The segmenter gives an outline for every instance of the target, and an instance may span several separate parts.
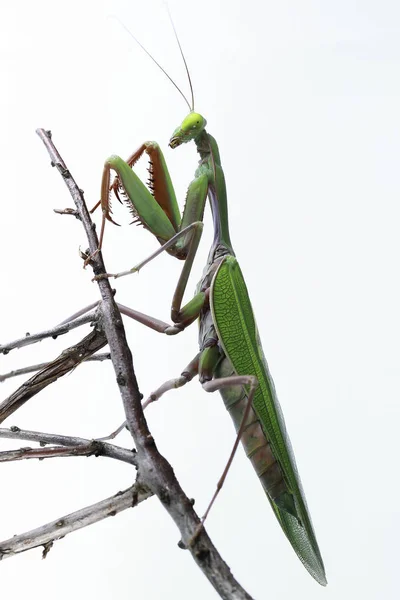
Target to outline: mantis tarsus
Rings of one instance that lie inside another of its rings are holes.
[[[151,396],[152,401],[168,390],[184,385],[197,374],[206,392],[219,390],[241,437],[243,445],[260,479],[269,501],[282,528],[298,556],[312,576],[322,585],[326,585],[324,566],[313,529],[289,439],[273,382],[263,352],[246,285],[232,246],[229,234],[226,186],[217,143],[205,130],[206,119],[194,111],[193,92],[190,112],[172,135],[169,145],[172,149],[193,140],[201,158],[187,193],[185,206],[181,217],[170,176],[162,152],[156,142],[145,142],[126,162],[117,156],[112,156],[105,162],[101,191],[101,204],[103,212],[103,234],[105,218],[112,221],[108,192],[113,189],[119,199],[119,190],[135,218],[156,237],[162,246],[150,257],[129,271],[118,273],[114,277],[136,272],[164,249],[176,258],[185,260],[172,301],[171,315],[172,325],[134,310],[128,311],[132,318],[161,333],[174,336],[199,318],[199,352],[178,378],[166,382]],[[209,200],[213,218],[214,238],[203,274],[194,296],[186,305],[182,306],[183,297],[203,228],[202,219],[207,196]],[[135,174],[132,167],[145,151],[150,157],[150,191]],[[110,170],[118,174],[110,187]]]

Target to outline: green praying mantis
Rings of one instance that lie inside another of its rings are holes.
[[[178,43],[187,72],[192,93],[192,104],[187,101],[190,111],[172,135],[168,145],[173,149],[192,140],[195,144],[200,158],[194,177],[188,188],[184,210],[181,214],[164,157],[157,142],[145,142],[125,161],[114,155],[106,160],[103,172],[100,203],[103,211],[100,248],[103,240],[105,220],[113,222],[110,203],[110,191],[127,204],[134,218],[156,237],[162,247],[144,261],[128,271],[106,276],[118,277],[138,271],[164,250],[184,263],[172,300],[170,324],[129,308],[129,316],[154,330],[167,335],[178,334],[195,321],[199,321],[199,352],[183,371],[180,377],[166,382],[153,393],[147,402],[154,401],[167,391],[184,385],[196,375],[206,392],[219,391],[235,425],[238,435],[229,461],[207,513],[222,484],[240,439],[258,476],[277,519],[298,557],[312,576],[322,585],[326,585],[324,565],[314,532],[291,445],[273,382],[264,355],[246,284],[230,240],[226,186],[217,142],[206,130],[206,119],[195,111],[192,85],[184,56],[177,37]],[[183,298],[203,229],[202,221],[207,197],[212,211],[214,237],[203,274],[192,299],[183,306]],[[132,168],[145,152],[150,161],[148,188],[143,184]],[[176,85],[165,71],[136,39],[138,43],[167,76]],[[111,185],[111,171],[117,172]]]

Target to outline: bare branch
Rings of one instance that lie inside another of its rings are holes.
[[[90,440],[85,438],[33,431],[20,429],[19,427],[14,426],[8,429],[6,428],[0,428],[0,439],[15,439],[36,442],[43,446],[47,444],[54,444],[69,447],[77,447],[86,446],[94,442],[96,443],[97,455],[115,459],[131,464],[137,467],[138,463],[135,451],[130,450],[98,440]]]
[[[141,404],[142,395],[139,390],[132,362],[132,356],[126,340],[122,318],[114,299],[109,281],[105,278],[97,281],[102,298],[103,323],[120,392],[123,402],[128,425],[137,449],[141,475],[144,481],[159,499],[178,527],[182,536],[181,547],[188,549],[197,564],[222,598],[228,600],[251,600],[251,596],[243,589],[233,576],[203,528],[192,544],[191,540],[200,522],[199,518],[193,508],[193,504],[185,494],[180,486],[168,461],[159,453],[144,416]],[[90,251],[94,256],[91,262],[95,276],[105,272],[104,264],[100,252],[96,252],[98,248],[98,240],[81,191],[75,182],[52,141],[50,133],[40,129],[36,131],[44,143],[50,155],[53,165],[57,166],[71,194],[81,218],[89,243]]]
[[[51,337],[55,339],[59,336],[67,333],[72,330],[85,324],[93,322],[96,318],[96,313],[94,310],[93,312],[86,314],[80,318],[60,324],[48,330],[32,335],[28,332],[25,336],[7,344],[0,345],[0,354],[8,354],[11,350],[33,344],[41,341],[44,339]]]
[[[41,460],[45,458],[65,457],[98,455],[97,443],[93,441],[86,445],[74,447],[73,448],[56,446],[41,448],[28,448],[24,447],[19,449],[0,452],[0,463],[7,462],[18,461],[28,459],[37,459]]]
[[[103,330],[98,323],[93,330],[77,344],[65,350],[53,361],[26,382],[0,404],[0,424],[16,410],[28,400],[60,377],[68,373],[88,357],[102,348],[108,343]]]
[[[49,366],[50,362],[45,362],[18,369],[16,369],[2,375],[0,373],[0,383],[1,383],[8,379],[22,375],[32,373]],[[110,360],[110,353],[100,353],[93,356],[87,357],[83,362],[101,362],[106,360]]]
[[[48,367],[50,363],[46,362],[47,363],[39,363],[36,365],[31,365],[28,367],[24,367],[21,369],[16,369],[3,374],[5,375],[0,375],[0,383],[2,383],[8,379],[10,379],[13,377],[18,377],[21,375],[26,375],[29,373],[35,373],[41,369]],[[93,356],[89,356],[81,362],[101,362],[105,360],[110,360],[110,352],[104,352],[100,354],[96,354]]]
[[[13,537],[0,543],[0,560],[14,556],[20,553],[40,546],[44,546],[44,551],[48,550],[50,544],[72,532],[100,521],[110,516],[114,516],[120,512],[129,508],[134,507],[151,496],[152,492],[144,485],[141,482],[137,481],[132,487],[123,492],[119,492],[114,496],[60,518],[38,528],[22,534],[13,536]]]

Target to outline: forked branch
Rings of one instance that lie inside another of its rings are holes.
[[[7,354],[13,349],[20,348],[39,342],[49,337],[54,338],[67,333],[72,330],[85,324],[93,322],[96,317],[96,311],[91,312],[72,320],[70,320],[48,330],[32,335],[28,333],[23,337],[6,344],[0,346],[0,353]]]
[[[93,330],[77,344],[65,350],[53,361],[49,363],[42,369],[22,385],[0,404],[0,423],[1,423],[27,401],[46,387],[61,377],[70,372],[84,360],[95,353],[107,344],[107,339],[101,325],[100,320],[98,320]]]
[[[51,362],[44,362],[13,370],[3,374],[0,374],[0,383],[1,383],[9,379],[34,372],[36,372],[49,366]],[[106,352],[107,353],[102,353],[96,354],[92,356],[87,357],[83,362],[100,362],[110,360],[110,354]]]
[[[100,440],[91,440],[85,438],[70,436],[19,429],[21,428],[14,426],[9,428],[0,428],[0,439],[14,439],[28,441],[38,443],[42,447],[48,444],[62,446],[71,451],[71,455],[73,455],[72,450],[76,448],[88,448],[87,455],[103,456],[109,458],[119,460],[137,467],[138,463],[135,452]]]

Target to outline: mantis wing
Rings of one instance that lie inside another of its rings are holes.
[[[280,524],[300,560],[313,577],[322,585],[326,585],[324,566],[312,525],[289,437],[287,433],[283,415],[277,398],[273,381],[264,356],[246,285],[236,257],[227,256],[221,263],[213,279],[210,297],[211,308],[214,322],[221,345],[235,372],[239,375],[255,375],[259,383],[253,402],[253,407],[273,454],[281,469],[287,490],[293,501],[294,510],[287,511],[273,499],[264,484],[264,489]]]

